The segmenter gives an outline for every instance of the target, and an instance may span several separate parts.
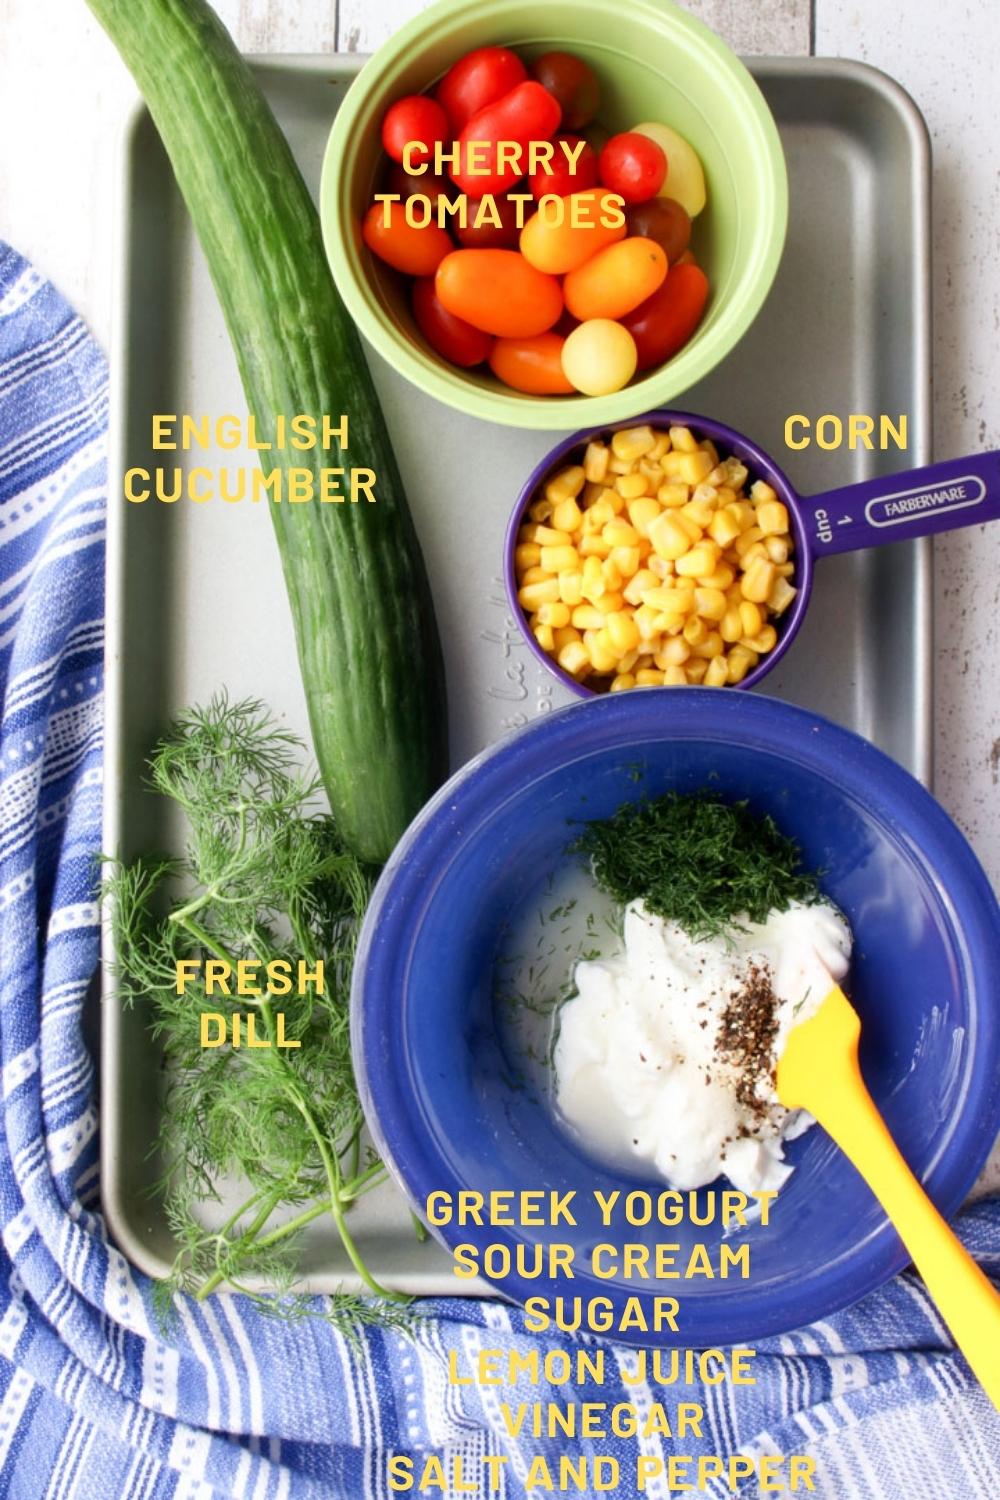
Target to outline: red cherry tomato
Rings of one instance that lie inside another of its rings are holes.
[[[596,115],[600,101],[600,87],[593,69],[582,59],[570,53],[555,51],[540,56],[531,66],[532,75],[556,98],[562,109],[564,123],[569,130],[578,131],[588,125]]]
[[[382,144],[388,155],[395,161],[408,166],[425,163],[432,156],[434,144],[449,141],[450,133],[448,119],[441,105],[433,99],[423,95],[411,95],[397,101],[386,112],[382,124]]]
[[[373,203],[363,220],[362,235],[364,242],[373,253],[395,269],[410,275],[431,277],[439,264],[453,249],[450,236],[432,222],[422,227],[407,223],[403,202]]]
[[[548,141],[560,125],[561,113],[558,102],[538,83],[530,80],[519,85],[497,102],[480,111],[465,124],[458,138],[460,152],[458,166],[450,168],[450,175],[462,191],[476,197],[508,191],[524,174],[524,167],[505,160],[502,166],[498,160],[498,144],[521,146],[524,154],[530,142]],[[468,147],[472,142],[483,143],[490,149],[481,153],[490,170],[468,171]]]
[[[447,114],[454,134],[458,133],[472,116],[500,99],[528,77],[527,70],[521,59],[508,49],[497,47],[485,47],[471,51],[456,62],[442,78],[435,91],[435,97]]]
[[[465,227],[461,225],[457,215],[451,220],[455,235],[461,245],[472,248],[517,248],[520,236],[520,229],[523,225],[523,210],[528,206],[522,205],[522,225],[518,224],[518,206],[510,197],[495,195],[484,200],[469,198],[467,202]],[[501,223],[494,222],[498,217]]]
[[[552,139],[556,152],[549,172],[540,170],[529,177],[529,186],[532,194],[536,200],[548,193],[563,196],[595,187],[598,182],[598,157],[592,146],[581,137],[569,134],[559,133]],[[582,147],[572,169],[562,146],[564,142],[571,150]]]
[[[662,363],[671,357],[688,341],[698,325],[704,312],[709,290],[708,279],[697,265],[688,263],[674,266],[656,292],[619,320],[635,340],[638,354],[638,370],[645,370]]]
[[[521,392],[538,395],[571,394],[575,389],[563,372],[561,360],[564,339],[555,332],[544,332],[534,337],[518,339],[510,338],[497,340],[490,355],[490,369],[506,385]]]
[[[463,368],[471,368],[481,363],[489,357],[494,343],[493,337],[446,310],[436,295],[433,276],[414,280],[412,292],[412,304],[415,321],[433,349],[451,363]]]
[[[600,153],[599,166],[601,183],[621,196],[627,204],[642,203],[655,196],[666,178],[668,167],[666,157],[661,147],[648,137],[633,131],[614,135],[605,144]]]
[[[656,197],[646,203],[635,206],[628,211],[626,219],[629,234],[651,239],[661,246],[671,266],[675,265],[687,249],[691,231],[691,218],[679,202],[668,198]]]

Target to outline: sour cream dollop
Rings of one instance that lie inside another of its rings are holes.
[[[625,911],[622,950],[610,958],[578,962],[573,973],[576,992],[562,1008],[554,1061],[557,1104],[563,1116],[593,1153],[611,1163],[634,1169],[649,1163],[676,1189],[696,1189],[724,1174],[737,1188],[750,1192],[780,1188],[792,1170],[784,1160],[783,1143],[815,1123],[804,1111],[787,1111],[778,1101],[769,1069],[751,1079],[721,1038],[739,1015],[742,995],[765,982],[773,996],[773,1060],[779,1056],[792,1026],[807,1018],[848,971],[852,940],[849,925],[837,908],[824,902],[772,912],[764,923],[743,922],[716,938],[695,941],[677,924],[647,912],[642,901],[634,901]]]

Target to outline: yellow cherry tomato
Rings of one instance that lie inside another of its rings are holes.
[[[660,146],[667,158],[668,166],[666,177],[657,195],[672,199],[681,204],[692,219],[704,209],[707,193],[704,172],[700,158],[688,141],[667,125],[657,122],[650,122],[634,126],[636,133],[645,135]]]
[[[560,275],[573,270],[605,247],[624,238],[626,234],[625,214],[620,197],[602,188],[594,188],[558,198],[550,197],[526,223],[521,233],[519,245],[522,254],[535,269],[547,274]]]
[[[637,363],[636,345],[632,337],[622,325],[609,319],[593,319],[582,323],[567,336],[562,351],[562,367],[568,381],[583,394],[596,396],[613,393],[624,387],[634,374]]]

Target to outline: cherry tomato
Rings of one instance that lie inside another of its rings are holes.
[[[704,273],[695,264],[675,265],[658,290],[621,320],[636,342],[639,369],[644,370],[660,364],[674,355],[690,338],[702,318],[709,291],[709,283]]]
[[[457,215],[452,218],[455,235],[461,245],[472,248],[503,248],[512,249],[517,247],[520,234],[518,206],[510,197],[496,195],[483,200],[469,198],[467,202],[465,228],[461,226]],[[523,214],[525,205],[520,206]]]
[[[450,137],[449,123],[444,110],[439,103],[425,95],[410,95],[397,101],[387,110],[382,123],[382,144],[388,155],[394,160],[407,166],[423,164],[432,156],[434,144],[448,141]]]
[[[441,262],[435,275],[435,290],[444,308],[485,332],[508,338],[529,338],[546,331],[558,320],[563,308],[562,290],[556,278],[539,272],[517,251],[498,249],[464,249],[450,252]]]
[[[646,203],[632,207],[626,215],[628,233],[654,240],[662,247],[669,263],[672,267],[687,249],[691,230],[691,218],[679,202],[669,198],[656,197]]]
[[[620,390],[628,383],[636,369],[636,345],[630,333],[618,322],[605,319],[585,321],[565,339],[562,354],[563,371],[574,388],[588,395],[604,395]]]
[[[507,147],[513,144],[522,147],[522,162],[529,143],[549,140],[557,130],[561,119],[560,106],[539,83],[530,80],[520,84],[498,101],[479,111],[463,127],[458,138],[459,162],[449,173],[460,189],[472,196],[501,193],[513,186],[524,174],[524,168],[506,160],[501,166],[498,160],[498,147],[501,142]],[[484,143],[489,149],[482,154],[491,169],[469,171],[467,157],[469,143]]]
[[[594,319],[619,319],[650,297],[660,287],[667,275],[667,260],[662,248],[654,241],[632,236],[609,246],[566,275],[563,289],[567,310],[582,322]]]
[[[556,213],[541,209],[526,223],[520,237],[521,254],[538,270],[557,275],[572,271],[605,247],[625,238],[625,217],[619,201],[602,189],[596,188],[566,196],[561,202],[561,215],[557,222]]]
[[[553,139],[556,153],[549,171],[540,170],[529,177],[529,186],[532,194],[536,200],[548,193],[562,196],[596,187],[598,180],[598,157],[592,146],[577,135],[559,133]],[[579,150],[572,168],[563,148],[563,143],[572,150]]]
[[[412,291],[412,304],[414,316],[418,326],[433,349],[451,363],[463,368],[471,368],[481,363],[489,357],[494,341],[492,337],[451,313],[442,304],[435,293],[433,276],[414,280]]]
[[[696,218],[705,206],[707,191],[703,167],[700,158],[689,142],[670,127],[658,122],[649,122],[635,126],[635,133],[646,136],[660,146],[670,164],[667,178],[659,190],[660,195],[675,199],[681,204],[692,218]]]
[[[565,339],[554,332],[545,332],[530,338],[496,340],[489,361],[493,373],[506,385],[521,392],[538,395],[570,394],[575,389],[562,370],[561,355]]]
[[[393,202],[385,204],[374,203],[365,216],[362,226],[362,236],[365,243],[374,254],[397,270],[416,276],[432,276],[439,264],[453,248],[449,234],[432,222],[422,228],[406,222],[404,203]]]
[[[435,91],[435,97],[447,114],[454,134],[458,133],[472,116],[500,99],[528,77],[527,69],[519,57],[508,49],[497,47],[485,47],[471,51],[456,62],[442,78]]]
[[[581,130],[594,119],[600,104],[600,87],[594,70],[582,59],[570,53],[554,51],[537,58],[531,65],[532,74],[560,103],[566,128],[575,131]]]
[[[629,204],[641,203],[655,196],[663,185],[668,169],[667,158],[661,147],[649,137],[633,131],[613,135],[601,150],[599,160],[600,177],[605,186],[617,193]]]

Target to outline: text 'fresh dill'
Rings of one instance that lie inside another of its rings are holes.
[[[816,878],[801,868],[801,851],[795,841],[781,833],[771,816],[755,816],[744,801],[729,802],[714,794],[671,792],[657,798],[624,805],[609,819],[588,824],[573,847],[589,859],[597,884],[623,906],[640,898],[651,913],[678,923],[693,940],[715,937],[741,917],[762,923],[772,910],[784,911],[795,902],[811,903],[821,898]]]

